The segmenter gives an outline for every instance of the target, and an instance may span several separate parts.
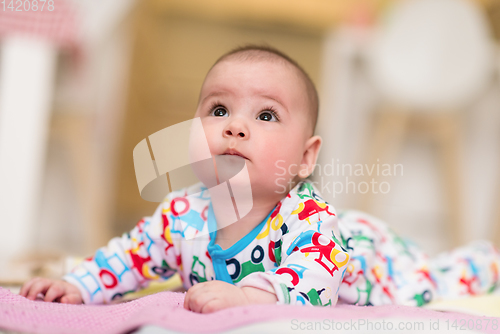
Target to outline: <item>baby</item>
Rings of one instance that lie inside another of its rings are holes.
[[[477,242],[430,261],[420,249],[398,237],[382,221],[361,212],[347,211],[337,214],[333,207],[324,201],[307,177],[313,172],[322,139],[314,134],[318,111],[318,96],[314,85],[306,73],[297,63],[281,52],[269,47],[245,46],[223,55],[210,70],[203,83],[195,116],[200,118],[212,156],[236,155],[244,159],[250,180],[253,203],[252,209],[235,223],[219,229],[208,188],[202,182],[169,194],[151,217],[143,218],[132,231],[112,240],[61,280],[34,278],[23,285],[20,294],[32,300],[41,292],[45,301],[79,304],[105,303],[145,286],[152,280],[165,280],[178,271],[186,289],[184,307],[195,312],[205,313],[235,306],[267,303],[335,306],[339,298],[344,303],[366,305],[397,304],[422,305],[439,296],[454,296],[495,291],[498,281],[499,255],[489,243]],[[208,232],[207,237],[188,238],[194,232]]]

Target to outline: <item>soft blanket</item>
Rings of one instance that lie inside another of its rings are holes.
[[[416,326],[415,323],[421,322],[424,327],[417,330],[424,332],[439,330],[460,330],[461,328],[486,333],[500,333],[500,318],[480,317],[451,312],[439,312],[421,308],[393,305],[370,307],[339,305],[333,308],[325,307],[307,307],[283,305],[258,305],[232,308],[209,314],[199,314],[188,311],[183,308],[184,293],[162,292],[120,304],[106,305],[70,305],[29,300],[0,287],[0,329],[34,333],[126,333],[145,325],[154,325],[174,331],[196,333],[218,333],[247,325],[268,321],[290,320],[290,329],[308,329],[312,326],[320,326],[324,329],[341,325],[345,330],[370,330],[368,322],[376,330],[383,330],[383,324],[389,331],[388,324],[378,320],[390,318],[408,320],[407,326]],[[390,326],[399,326],[396,322]]]

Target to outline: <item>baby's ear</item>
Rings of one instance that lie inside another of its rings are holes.
[[[308,177],[312,173],[314,169],[321,146],[322,140],[320,136],[313,136],[307,140],[305,146],[302,160],[299,173],[299,177],[304,178]]]

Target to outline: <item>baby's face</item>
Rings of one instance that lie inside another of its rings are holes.
[[[291,66],[271,61],[239,60],[226,60],[217,64],[208,74],[202,87],[199,104],[195,116],[201,119],[210,149],[212,155],[236,154],[245,157],[254,196],[282,196],[289,181],[295,178],[302,160],[306,141],[310,136],[308,129],[307,97],[305,86]]]

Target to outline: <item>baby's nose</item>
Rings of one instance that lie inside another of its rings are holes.
[[[236,136],[242,137],[242,138],[246,136],[244,132],[241,131],[239,132],[236,131],[234,132]],[[233,136],[233,131],[232,131],[228,129],[228,130],[225,131],[225,134],[228,136]]]
[[[226,126],[223,133],[225,137],[237,137],[243,139],[248,139],[249,137],[249,133],[248,128],[247,128],[245,123],[240,121],[241,120],[234,120]]]

